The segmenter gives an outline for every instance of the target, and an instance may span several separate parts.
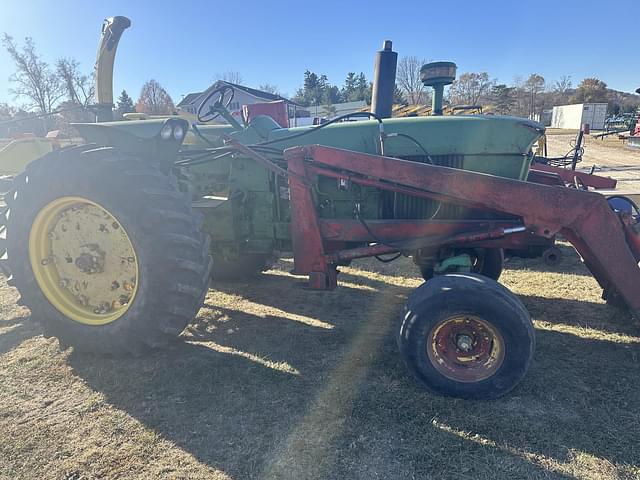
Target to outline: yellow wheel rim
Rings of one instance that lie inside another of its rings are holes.
[[[136,295],[139,281],[138,260],[130,238],[116,217],[99,204],[82,197],[61,197],[46,205],[36,216],[29,235],[29,259],[36,281],[47,300],[62,314],[79,323],[90,325],[102,325],[110,323],[123,316],[132,304]]]

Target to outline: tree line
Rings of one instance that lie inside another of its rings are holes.
[[[11,133],[32,132],[42,134],[52,129],[65,127],[71,122],[90,122],[95,120],[95,112],[90,108],[95,102],[95,83],[93,73],[83,73],[77,60],[70,57],[59,58],[52,64],[44,61],[38,52],[32,38],[26,37],[21,46],[13,37],[4,33],[0,39],[2,46],[7,52],[14,64],[15,70],[9,78],[11,86],[9,93],[23,102],[19,107],[0,102],[0,136],[6,136]],[[135,104],[126,91],[122,91],[116,103],[115,114],[116,118],[125,113],[137,111],[155,114],[166,114],[173,113],[175,107],[170,96],[158,82],[152,79],[143,84],[138,100]],[[6,124],[11,120],[20,120],[16,123]]]
[[[452,105],[465,104],[491,106],[494,113],[528,117],[538,115],[556,105],[579,103],[608,103],[610,114],[633,112],[639,106],[640,102],[637,96],[609,89],[605,82],[595,77],[585,78],[574,89],[570,76],[563,76],[555,82],[548,82],[541,74],[533,73],[526,78],[516,76],[512,86],[490,79],[488,72],[467,72],[460,75],[452,84],[449,91],[449,100]]]
[[[533,73],[526,77],[517,76],[510,86],[492,79],[488,72],[464,72],[451,84],[445,99],[451,105],[480,105],[495,113],[525,117],[533,117],[554,106],[573,103],[608,103],[610,114],[633,112],[640,104],[640,98],[636,95],[610,90],[605,82],[595,77],[585,78],[574,88],[571,77],[566,75],[553,82],[546,79],[538,73]],[[331,112],[333,104],[361,100],[371,103],[372,84],[363,73],[349,72],[341,86],[332,84],[325,74],[305,70],[302,85],[291,99],[305,107],[323,105],[326,112]],[[422,84],[420,76],[420,68],[429,61],[413,56],[401,57],[397,66],[396,85],[393,103],[405,105],[428,105],[431,100],[431,91]]]
[[[609,114],[632,112],[640,105],[638,96],[609,89],[605,82],[595,77],[582,79],[574,89],[571,77],[566,75],[554,82],[550,82],[541,75],[534,72],[525,78],[516,76],[511,86],[492,79],[487,72],[466,72],[459,75],[448,90],[445,100],[451,105],[479,105],[490,108],[494,113],[526,117],[533,117],[554,106],[573,103],[609,103]],[[303,86],[298,90],[292,100],[304,106],[324,105],[328,107],[335,103],[362,100],[370,104],[372,86],[363,73],[357,74],[349,72],[342,86],[338,87],[329,82],[327,76],[307,70],[304,74]],[[394,103],[405,105],[428,105],[431,100],[431,90],[423,86],[420,76],[420,68],[428,61],[414,56],[401,57],[398,63]]]
[[[6,32],[0,41],[14,63],[15,71],[10,77],[12,95],[26,102],[20,107],[0,103],[0,136],[6,135],[10,129],[1,123],[7,120],[22,119],[17,128],[21,131],[45,132],[60,124],[93,121],[94,113],[90,107],[95,101],[94,75],[83,73],[77,60],[73,58],[60,58],[50,65],[41,58],[32,39],[27,37],[21,46]],[[450,86],[445,100],[451,105],[481,105],[496,113],[527,117],[539,115],[542,111],[561,104],[607,102],[610,114],[633,112],[640,103],[638,96],[609,89],[605,82],[597,78],[584,78],[574,89],[571,76],[564,76],[552,83],[535,72],[526,77],[516,77],[510,86],[491,78],[488,72],[463,72]],[[323,106],[326,112],[335,112],[334,104],[358,101],[371,102],[372,83],[363,72],[348,72],[342,84],[332,84],[326,75],[306,69],[301,86],[290,99],[304,107]],[[136,103],[124,89],[115,102],[115,118],[134,111],[162,115],[174,113],[176,108],[172,98],[158,81],[151,79],[142,86]],[[398,61],[394,99],[395,104],[430,104],[430,92],[420,81],[420,67],[428,61],[414,56],[404,56]],[[228,71],[213,78],[241,85],[243,79],[239,72]],[[265,82],[257,88],[267,92],[281,95],[277,86]],[[42,118],[34,119],[35,114],[46,115]],[[57,112],[58,116],[45,116]]]

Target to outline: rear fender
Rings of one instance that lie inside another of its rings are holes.
[[[186,120],[179,118],[166,118],[168,119],[95,123],[72,124],[85,141],[100,146],[113,147],[125,153],[162,162],[175,160],[176,155],[181,146],[189,126]],[[161,133],[167,124],[171,128],[172,132],[169,138],[162,138]]]

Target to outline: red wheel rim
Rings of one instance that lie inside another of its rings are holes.
[[[428,335],[427,352],[429,359],[434,367],[447,378],[460,382],[469,383],[485,380],[495,374],[502,364],[505,356],[504,341],[498,330],[485,320],[473,315],[460,314],[446,319],[438,323]]]

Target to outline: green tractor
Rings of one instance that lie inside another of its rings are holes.
[[[355,258],[391,254],[411,256],[427,281],[409,298],[398,337],[401,354],[419,381],[440,394],[491,399],[507,392],[523,377],[534,351],[532,320],[520,301],[496,281],[502,268],[502,249],[536,241],[551,243],[559,228],[528,226],[525,215],[511,212],[507,201],[491,206],[492,190],[482,191],[486,182],[504,181],[506,187],[528,185],[532,145],[545,130],[539,123],[516,118],[492,116],[440,116],[394,119],[367,113],[371,120],[353,122],[335,121],[316,127],[282,128],[266,115],[239,126],[225,108],[234,91],[225,88],[211,92],[200,108],[200,121],[219,116],[230,119],[227,125],[191,123],[180,117],[74,125],[86,142],[53,151],[30,162],[13,179],[2,216],[4,267],[32,314],[61,345],[96,354],[137,354],[166,345],[177,337],[200,310],[211,279],[222,281],[251,277],[268,268],[276,258],[293,252],[296,274],[309,275],[309,288],[334,289],[339,268]],[[108,119],[111,111],[111,78],[115,49],[128,20],[118,16],[105,22],[98,60],[99,120]],[[452,80],[456,66],[442,62],[423,67],[424,82],[436,88],[435,102],[442,100],[440,87]],[[454,185],[463,177],[478,200],[456,201],[467,194]],[[326,151],[301,146],[307,145],[332,147]],[[422,187],[442,175],[439,185]],[[328,167],[336,157],[348,159]]]

